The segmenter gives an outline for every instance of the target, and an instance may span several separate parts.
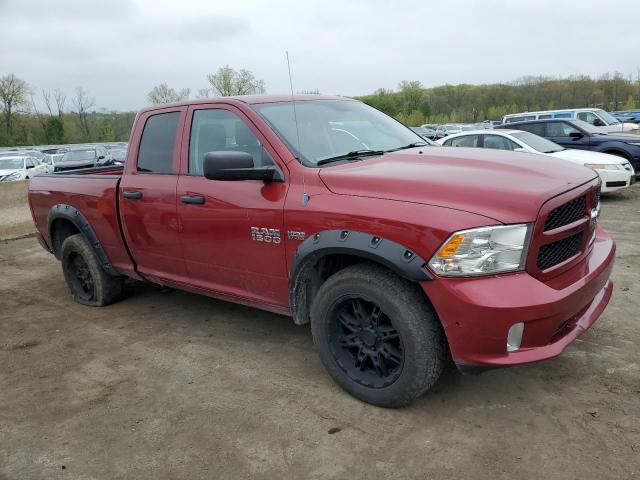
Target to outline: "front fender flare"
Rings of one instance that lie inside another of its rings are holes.
[[[427,281],[433,278],[425,266],[426,260],[412,250],[401,244],[377,235],[349,230],[324,230],[316,233],[308,238],[298,247],[291,270],[290,283],[290,308],[295,323],[299,324],[308,323],[308,310],[310,306],[308,298],[319,285],[318,275],[313,273],[313,266],[323,257],[336,254],[348,255],[358,257],[378,263],[390,269],[400,276],[411,281]]]

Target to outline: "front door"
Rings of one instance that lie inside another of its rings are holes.
[[[172,281],[184,282],[187,278],[179,232],[180,226],[177,214],[176,191],[179,167],[180,149],[177,139],[181,138],[181,127],[188,108],[179,107],[171,109],[147,112],[137,121],[145,123],[142,133],[131,139],[130,149],[120,187],[119,202],[124,231],[128,247],[140,273],[160,282],[164,279]]]
[[[569,123],[562,121],[560,122],[550,122],[546,123],[546,130],[545,137],[554,142],[566,148],[575,149],[582,149],[589,150],[590,148],[589,136]],[[581,134],[584,136],[570,136],[573,134]]]
[[[285,257],[283,222],[283,208],[288,184],[284,182],[264,182],[255,180],[237,181],[208,180],[203,175],[203,160],[205,153],[213,151],[243,151],[252,154],[255,167],[275,164],[276,153],[253,124],[242,112],[228,105],[190,107],[186,125],[190,125],[190,136],[188,142],[185,135],[182,157],[182,171],[177,186],[178,208],[182,232],[181,236],[187,272],[192,285],[213,292],[250,299],[255,302],[286,306],[288,299],[288,279]],[[286,170],[281,163],[279,168],[286,176]]]

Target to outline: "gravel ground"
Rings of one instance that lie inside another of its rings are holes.
[[[478,376],[464,376],[450,370],[436,388],[407,409],[384,410],[361,403],[341,391],[326,375],[312,345],[309,327],[295,327],[288,318],[182,292],[131,283],[126,301],[96,310],[73,303],[67,294],[59,265],[32,237],[0,243],[0,479],[28,479],[323,478],[460,478],[631,479],[640,477],[640,325],[640,184],[629,191],[603,199],[602,223],[618,241],[614,296],[603,317],[561,356],[545,363],[487,372]]]

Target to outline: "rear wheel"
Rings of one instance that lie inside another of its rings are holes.
[[[61,258],[63,271],[67,285],[75,301],[82,304],[92,306],[104,306],[114,302],[121,298],[123,289],[123,278],[109,275],[102,269],[94,252],[85,237],[81,234],[77,234],[66,237],[61,248]]]
[[[444,367],[446,352],[444,335],[440,324],[424,296],[414,285],[383,268],[372,264],[358,264],[345,269],[330,277],[320,288],[311,309],[312,334],[322,361],[331,376],[345,390],[360,400],[383,407],[397,407],[406,405],[429,389],[437,380]]]

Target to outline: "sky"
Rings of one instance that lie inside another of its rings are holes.
[[[265,82],[267,93],[289,93],[285,51],[289,50],[294,90],[353,96],[368,94],[379,88],[395,89],[401,80],[417,80],[427,87],[445,84],[508,82],[527,75],[563,77],[574,74],[598,75],[617,71],[636,78],[640,68],[640,6],[637,0],[619,0],[610,3],[599,0],[463,0],[453,1],[333,0],[312,1],[298,0],[236,0],[224,2],[215,0],[0,0],[0,76],[11,72],[28,82],[38,99],[42,90],[63,89],[70,97],[77,86],[83,86],[95,99],[97,109],[135,110],[147,105],[146,94],[156,85],[164,82],[177,89],[188,87],[194,92],[207,86],[206,75],[225,65],[248,69]]]

